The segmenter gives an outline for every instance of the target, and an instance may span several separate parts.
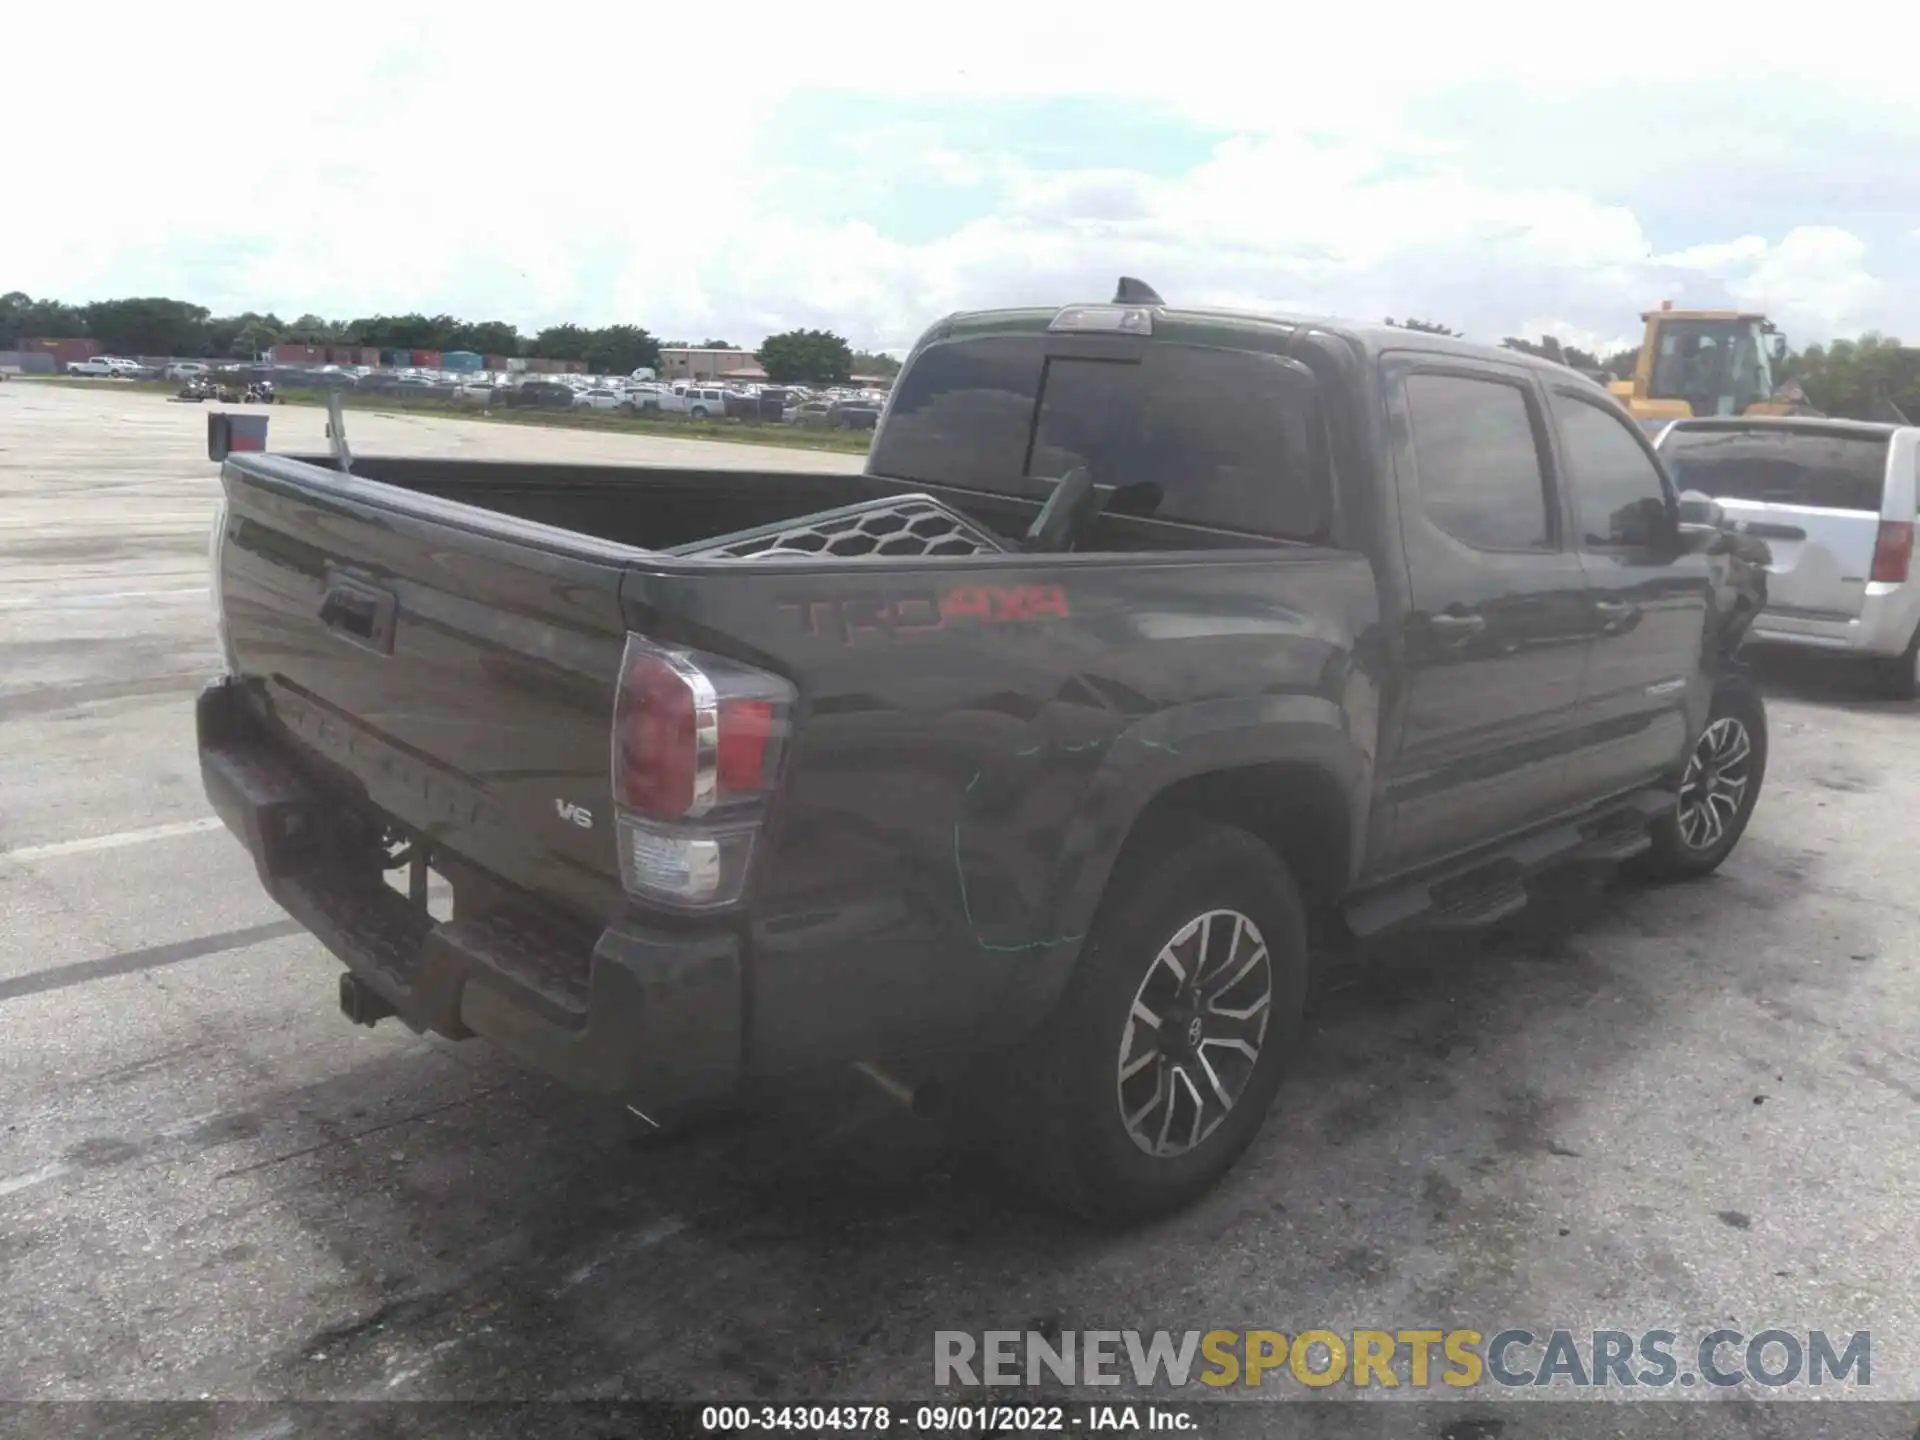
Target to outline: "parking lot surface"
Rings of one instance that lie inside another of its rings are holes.
[[[0,1398],[925,1398],[934,1330],[1438,1327],[1873,1332],[1873,1394],[1920,1399],[1920,966],[1916,966],[1919,707],[1865,700],[1838,674],[1770,676],[1773,758],[1753,829],[1719,876],[1666,890],[1568,882],[1509,931],[1475,944],[1407,945],[1323,974],[1307,1043],[1255,1149],[1220,1189],[1185,1215],[1127,1235],[1087,1232],[1032,1210],[870,1086],[823,1086],[737,1124],[664,1147],[636,1147],[609,1106],[571,1095],[477,1047],[347,1025],[335,1007],[336,964],[264,897],[240,848],[208,818],[193,751],[191,695],[215,664],[204,560],[217,479],[204,457],[204,411],[155,398],[16,383],[0,386],[0,1257],[10,1321],[0,1327]],[[351,416],[354,450],[856,469],[859,458],[439,419]],[[273,448],[320,448],[322,411],[274,410]]]

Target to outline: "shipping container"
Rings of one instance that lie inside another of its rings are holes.
[[[442,354],[439,367],[449,372],[458,373],[479,373],[485,364],[483,358],[478,352],[460,351],[449,351]]]
[[[68,364],[92,358],[102,353],[102,347],[97,340],[80,338],[70,339],[24,338],[18,343],[22,351],[51,355],[57,366],[63,368]]]
[[[427,349],[415,349],[410,352],[411,356],[410,364],[418,368],[431,369],[441,368],[442,360],[441,352]]]

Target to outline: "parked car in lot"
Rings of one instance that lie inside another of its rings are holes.
[[[164,376],[168,379],[187,381],[208,374],[212,367],[206,363],[195,361],[174,362],[165,369]]]
[[[636,402],[641,409],[683,414],[695,419],[718,418],[725,414],[726,392],[721,387],[682,382],[660,387],[635,386]]]
[[[452,398],[456,401],[464,403],[490,404],[496,397],[496,387],[490,381],[469,381],[453,387]]]
[[[1678,421],[1663,430],[1657,444],[1678,485],[1713,496],[1744,532],[1765,539],[1772,555],[1766,609],[1753,624],[1749,643],[1851,655],[1867,662],[1883,694],[1904,700],[1920,692],[1920,578],[1913,570],[1914,526],[1920,515],[1915,472],[1920,460],[1920,427],[1821,418],[1728,417]]]
[[[833,402],[822,400],[807,400],[795,405],[789,405],[784,411],[782,419],[786,423],[802,427],[815,428],[824,427],[831,423]]]
[[[111,357],[92,357],[78,361],[68,362],[65,372],[71,377],[125,378],[131,371],[139,369],[133,362]]]
[[[877,426],[882,406],[869,400],[834,402],[828,412],[828,423],[835,428],[857,430],[872,430]]]
[[[574,403],[575,389],[558,381],[525,381],[506,390],[506,403],[509,407],[570,408]]]
[[[625,394],[608,387],[598,387],[577,391],[572,398],[573,407],[601,410],[616,410],[631,407]]]
[[[1736,845],[1760,796],[1768,750],[1764,706],[1730,661],[1765,593],[1748,546],[1683,506],[1648,440],[1614,399],[1559,364],[1411,330],[1173,307],[1130,280],[1111,303],[949,316],[913,349],[860,475],[356,457],[351,474],[278,455],[228,455],[212,558],[226,672],[197,701],[204,787],[271,895],[343,961],[339,1004],[349,1019],[486,1039],[536,1068],[661,1120],[810,1071],[859,1063],[953,1113],[1024,1181],[1075,1213],[1128,1220],[1174,1210],[1215,1184],[1254,1139],[1299,1039],[1310,943],[1405,929],[1480,930],[1513,913],[1548,867],[1628,861],[1661,878],[1707,875]],[[427,912],[428,873],[451,883],[451,919]]]

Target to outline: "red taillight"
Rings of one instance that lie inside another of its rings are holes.
[[[630,634],[622,663],[613,735],[613,779],[623,884],[635,897],[680,909],[705,910],[734,903],[742,895],[756,835],[778,776],[795,693],[784,679],[717,656],[660,646]]]
[[[665,654],[635,652],[630,645],[617,702],[614,779],[616,797],[621,804],[653,816],[683,816],[693,811],[698,767],[697,698],[694,682]]]
[[[757,793],[765,787],[769,743],[773,734],[774,706],[767,700],[742,700],[722,701],[719,707],[720,722],[717,749],[717,780],[721,799]]]
[[[1870,578],[1873,582],[1900,583],[1907,581],[1912,553],[1914,527],[1912,522],[1883,520],[1879,523]]]

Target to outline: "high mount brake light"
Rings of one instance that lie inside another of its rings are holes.
[[[785,679],[727,659],[628,635],[614,717],[613,771],[623,883],[631,895],[673,908],[701,910],[732,904],[742,893],[753,843],[778,779],[796,691]]]
[[[1083,305],[1068,307],[1059,311],[1049,325],[1049,330],[1056,332],[1085,332],[1151,335],[1153,331],[1153,315],[1151,309],[1141,306]]]

